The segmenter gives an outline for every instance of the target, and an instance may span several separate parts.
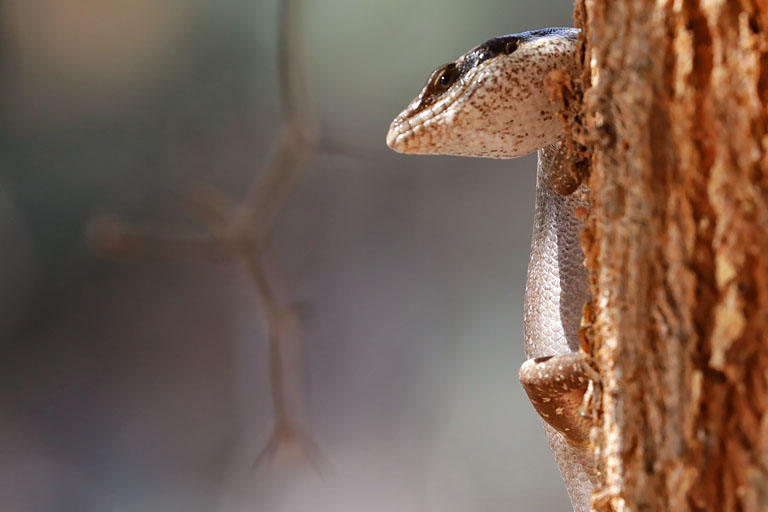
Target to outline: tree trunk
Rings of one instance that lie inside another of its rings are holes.
[[[624,0],[576,0],[576,19],[584,40],[583,124],[590,161],[591,209],[585,221],[584,245],[593,293],[584,330],[591,354],[602,379],[602,405],[594,438],[603,483],[592,498],[595,510],[768,510],[768,204],[768,2],[764,0]]]

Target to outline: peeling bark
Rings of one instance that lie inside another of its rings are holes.
[[[576,0],[576,18],[584,42],[583,119],[591,162],[589,181],[592,202],[583,238],[593,294],[587,329],[589,349],[602,379],[602,414],[594,437],[603,484],[592,497],[595,510],[768,510],[768,192],[768,4],[765,0],[655,1]]]

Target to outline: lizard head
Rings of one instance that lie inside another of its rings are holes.
[[[489,40],[433,72],[421,92],[391,124],[386,143],[397,152],[417,154],[443,154],[500,158],[512,158],[529,153],[556,141],[562,128],[544,83],[546,77],[552,70],[565,68],[573,72],[576,66],[576,46],[578,30],[570,28],[552,28],[499,37]]]

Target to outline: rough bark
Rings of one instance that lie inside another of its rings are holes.
[[[590,156],[591,209],[586,219],[584,242],[593,295],[584,330],[592,357],[602,379],[602,406],[594,437],[602,483],[592,498],[595,510],[768,510],[768,198],[768,3],[764,0],[655,0],[576,0],[576,22],[584,30],[583,141]]]

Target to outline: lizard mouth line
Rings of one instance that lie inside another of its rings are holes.
[[[442,109],[438,110],[431,107],[415,115],[408,115],[408,110],[396,118],[391,125],[386,138],[387,145],[392,149],[400,153],[413,153],[417,151],[426,149],[424,144],[421,141],[422,137],[429,135],[424,131],[429,125],[433,124],[436,117],[444,112],[451,105],[441,105]]]
[[[437,131],[450,130],[450,123],[454,116],[462,113],[469,99],[478,88],[496,59],[492,59],[483,62],[467,71],[452,88],[447,91],[436,101],[426,107],[419,107],[418,103],[410,105],[394,119],[390,126],[386,139],[387,145],[396,152],[411,154],[434,154],[440,151],[436,144]]]
[[[386,139],[387,145],[396,152],[403,153],[432,153],[430,146],[432,142],[431,126],[440,122],[435,119],[444,114],[456,104],[459,99],[465,96],[469,84],[464,83],[461,87],[447,95],[436,103],[422,110],[417,110],[413,107],[409,107],[394,119],[390,126]]]
[[[589,278],[581,245],[582,215],[576,212],[589,208],[589,191],[586,184],[563,196],[553,187],[552,178],[567,170],[568,146],[563,137],[563,127],[552,104],[545,77],[550,71],[563,68],[574,77],[581,71],[578,39],[579,29],[562,27],[537,30],[494,38],[434,71],[419,95],[392,122],[386,137],[388,146],[399,153],[453,155],[496,158],[514,158],[538,149],[535,209],[523,312],[526,361],[520,368],[520,381],[534,408],[541,417],[575,512],[588,512],[600,477],[595,461],[599,459],[591,442],[593,428],[599,427],[596,416],[604,408],[600,404],[600,377],[581,348],[578,332],[582,323],[583,307],[590,299]]]

